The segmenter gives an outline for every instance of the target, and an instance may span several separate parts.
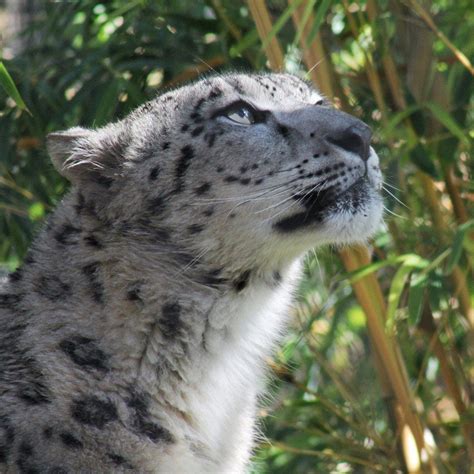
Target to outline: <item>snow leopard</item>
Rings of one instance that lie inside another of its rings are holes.
[[[55,168],[71,183],[70,190],[39,232],[19,269],[5,278],[0,291],[0,473],[113,473],[240,474],[248,469],[256,433],[258,401],[266,385],[266,363],[286,326],[291,298],[301,272],[301,259],[308,250],[321,245],[363,242],[375,232],[382,219],[381,176],[377,154],[371,146],[372,130],[360,119],[338,110],[308,82],[286,72],[212,75],[163,94],[137,108],[121,120],[97,129],[78,127],[50,134],[45,142]]]

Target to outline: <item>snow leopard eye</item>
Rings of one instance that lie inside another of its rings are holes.
[[[259,110],[243,100],[239,100],[218,110],[213,114],[212,118],[224,118],[232,122],[240,125],[247,126],[266,122],[269,112],[265,110]]]
[[[324,99],[320,99],[318,100],[313,104],[316,106],[321,106],[325,105],[325,101]]]
[[[238,123],[242,125],[250,125],[255,124],[256,120],[253,108],[247,104],[243,103],[237,103],[232,106],[226,110],[225,116],[234,122]]]

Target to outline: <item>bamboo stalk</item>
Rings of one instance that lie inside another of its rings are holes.
[[[461,390],[453,369],[446,354],[438,332],[435,328],[430,308],[424,303],[423,320],[420,327],[428,321],[431,323],[423,329],[430,333],[433,338],[433,352],[439,361],[442,375],[446,385],[448,394],[453,400],[456,408],[461,419],[466,410],[461,394]],[[447,235],[447,224],[438,204],[437,192],[432,178],[419,171],[417,176],[424,189],[434,227],[441,236]],[[455,294],[458,298],[462,312],[466,317],[472,329],[474,318],[465,276],[457,265],[453,271],[451,278],[455,287]],[[461,223],[466,222],[468,217],[458,189],[453,180],[453,165],[445,165],[443,168],[447,190],[451,200],[457,221]],[[474,457],[474,444],[473,437],[474,429],[472,423],[467,422],[461,425],[468,450]],[[441,91],[434,87],[432,93],[436,95],[435,102],[441,100],[445,108],[449,107],[449,95],[444,86]],[[376,3],[372,0],[368,0],[367,7],[369,18],[373,21],[378,15]],[[423,89],[412,84],[412,91],[417,95],[419,99],[425,95]],[[396,83],[400,83],[397,70],[393,68],[389,72],[386,68],[386,76],[393,75]],[[397,108],[402,111],[405,107],[392,91]],[[385,55],[393,63],[391,56],[387,54],[388,50],[388,44],[384,48]],[[421,69],[428,75],[430,68],[422,64]],[[436,133],[439,127],[435,122],[432,132]],[[429,63],[432,59],[425,57],[424,61]],[[421,78],[420,84],[427,82]],[[407,126],[412,127],[407,119]],[[471,328],[471,339],[473,339]]]
[[[381,35],[383,43],[382,56],[382,62],[389,87],[395,104],[399,110],[404,110],[407,106],[405,98],[403,94],[403,88],[400,81],[395,63],[392,56],[389,53],[389,47],[387,38],[383,29]],[[376,20],[378,15],[378,12],[375,0],[367,0],[367,12],[369,19],[373,24]]]
[[[319,31],[309,47],[305,47],[306,41],[311,29],[314,19],[312,13],[303,29],[300,39],[300,46],[301,46],[305,64],[310,64],[309,73],[314,84],[328,97],[334,97],[335,93],[333,85],[334,83],[330,68],[326,65],[327,58],[322,43]],[[293,21],[295,25],[301,24],[304,10],[304,2],[293,12]],[[288,0],[289,5],[293,4],[295,0]]]
[[[379,75],[374,65],[372,56],[368,50],[362,49],[365,59],[365,71],[378,108],[381,114],[382,121],[384,125],[388,124],[387,108],[385,103],[382,83]],[[358,34],[358,27],[354,18],[354,17],[350,11],[348,0],[344,0],[342,1],[347,19],[354,38],[357,42]]]
[[[268,37],[272,27],[272,21],[265,4],[265,0],[248,0],[248,4],[258,32],[263,44],[265,44],[267,36]],[[265,51],[270,64],[271,69],[275,71],[282,71],[284,67],[284,56],[278,41],[276,37],[272,37],[265,48]]]
[[[330,66],[330,59],[325,50],[320,31],[315,37],[308,46],[308,38],[311,30],[311,26],[314,22],[314,15],[310,13],[308,20],[304,26],[299,42],[303,55],[305,64],[308,65],[308,72],[312,81],[324,95],[331,98],[335,98],[339,102],[338,106],[344,110],[349,111],[350,107],[340,83],[335,78],[336,75]],[[295,9],[292,16],[294,25],[297,29],[301,23],[303,18],[305,7],[304,2]],[[289,0],[289,6],[296,0]]]
[[[438,330],[429,305],[429,301],[425,301],[422,316],[419,327],[429,336],[432,342],[432,349],[440,364],[440,369],[446,385],[446,389],[449,396],[453,401],[455,407],[460,419],[461,428],[463,432],[467,448],[470,455],[474,460],[474,422],[469,420],[467,403],[463,400],[468,398],[468,393],[464,390],[464,396],[460,388],[449,356],[439,338]]]
[[[358,300],[367,316],[367,323],[372,342],[378,354],[378,358],[382,361],[383,379],[387,380],[398,402],[401,413],[401,422],[406,421],[412,432],[420,452],[424,446],[422,425],[414,410],[414,405],[404,370],[401,370],[402,361],[398,360],[398,354],[393,340],[389,340],[385,331],[385,323],[384,316],[386,312],[386,306],[379,286],[376,277],[372,274],[352,284],[353,288]],[[347,270],[352,271],[371,262],[366,248],[359,246],[351,250],[345,249],[339,252]]]
[[[436,35],[453,53],[460,63],[474,76],[474,68],[467,57],[445,36],[443,32],[438,29],[431,16],[416,0],[409,0],[409,2],[415,11],[425,23]]]
[[[416,443],[416,458],[421,460],[421,453],[424,448],[424,443],[422,425],[415,411],[411,393],[406,378],[406,371],[400,369],[403,364],[399,357],[399,352],[394,347],[394,342],[387,337],[384,324],[385,304],[380,287],[375,277],[372,275],[352,284],[356,295],[367,316],[369,331],[379,362],[377,365],[382,378],[388,389],[392,390],[398,403],[395,410],[395,415],[400,427],[400,431],[413,436]],[[341,257],[347,269],[352,270],[359,268],[362,262],[366,260],[370,261],[367,249],[361,248],[359,252],[346,249],[341,252]],[[264,23],[259,20],[263,17],[269,19],[264,1],[258,3],[259,9],[251,8],[252,15],[260,24],[257,28],[263,43],[271,30],[271,23]],[[280,47],[273,49],[267,49],[270,64],[282,64],[276,51],[281,51]],[[406,466],[417,464],[413,462],[413,453],[405,451]],[[379,97],[381,110],[385,111],[383,95]],[[254,4],[254,8],[256,3],[249,1],[249,5]],[[421,472],[416,469],[410,472]]]
[[[201,59],[201,63],[187,68],[183,71],[175,76],[170,80],[163,84],[162,88],[171,88],[196,78],[197,77],[204,72],[213,70],[214,67],[217,67],[225,63],[226,59],[224,56],[219,55],[209,59],[205,61]]]
[[[446,185],[446,189],[451,200],[453,206],[454,214],[458,223],[462,224],[468,221],[468,215],[462,198],[459,191],[459,187],[455,180],[454,173],[454,169],[452,165],[443,165],[443,172]]]

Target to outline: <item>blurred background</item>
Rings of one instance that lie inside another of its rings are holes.
[[[473,381],[474,321],[473,305],[474,201],[472,142],[474,135],[473,95],[474,7],[471,0],[362,0],[254,0],[246,2],[226,0],[122,0],[96,1],[0,0],[0,270],[13,270],[20,264],[33,237],[69,185],[54,171],[45,150],[45,135],[75,125],[97,127],[122,116],[147,99],[210,71],[286,70],[313,81],[339,108],[356,115],[371,125],[385,177],[385,225],[368,247],[318,249],[306,258],[305,274],[294,309],[290,331],[276,356],[270,361],[269,397],[262,401],[261,432],[251,473],[473,473],[474,439]]]

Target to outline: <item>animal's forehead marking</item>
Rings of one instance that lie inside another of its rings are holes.
[[[228,88],[230,86],[236,93],[259,101],[263,101],[269,104],[282,103],[291,103],[295,101],[307,103],[315,103],[323,97],[312,87],[303,81],[294,76],[287,74],[267,74],[265,75],[253,75],[247,76],[243,75],[231,76],[224,78]]]

